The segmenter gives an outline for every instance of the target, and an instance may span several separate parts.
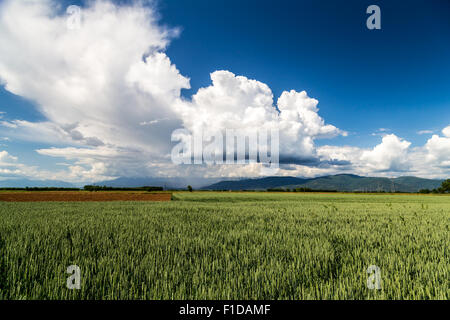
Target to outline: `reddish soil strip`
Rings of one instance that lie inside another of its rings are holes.
[[[77,202],[113,201],[170,201],[172,195],[169,193],[139,193],[117,192],[64,192],[28,192],[6,193],[0,193],[0,201],[13,202],[43,202],[54,201]]]

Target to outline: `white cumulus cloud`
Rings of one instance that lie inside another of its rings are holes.
[[[370,167],[374,169],[374,171],[392,171],[396,172],[407,171],[407,163],[405,157],[409,148],[411,143],[398,137],[393,134],[383,136],[382,143],[378,145],[372,150],[363,152],[361,159],[363,161]]]

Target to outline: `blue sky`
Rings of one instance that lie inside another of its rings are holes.
[[[433,134],[441,134],[441,130],[450,125],[450,2],[445,0],[419,1],[334,1],[194,0],[190,1],[161,0],[152,4],[159,19],[158,24],[181,30],[179,36],[171,40],[165,52],[181,74],[189,78],[191,89],[182,89],[182,96],[189,100],[200,89],[211,85],[210,74],[217,70],[226,70],[266,84],[272,89],[275,101],[286,90],[306,91],[309,96],[318,100],[319,115],[329,124],[349,133],[346,137],[338,134],[335,138],[314,140],[317,147],[327,145],[372,148],[379,144],[383,135],[394,134],[411,143],[411,148],[424,146]],[[0,91],[0,109],[6,122],[18,119],[34,122],[46,121],[46,117],[39,108],[39,102],[14,95],[2,87]],[[35,153],[36,149],[71,145],[66,143],[30,142],[13,139],[4,148],[9,154],[17,156],[28,165],[35,165],[51,170],[60,162],[76,163],[75,159],[57,159]],[[366,7],[376,3],[381,9],[382,30],[367,30],[366,25]],[[84,5],[84,2],[62,1],[62,8],[70,4]],[[130,1],[115,1],[118,7]],[[431,131],[427,134],[417,134],[423,130]]]
[[[421,145],[425,140],[415,133],[419,130],[431,129],[438,130],[449,124],[450,114],[450,29],[450,3],[446,1],[410,1],[407,5],[402,1],[258,1],[162,1],[159,5],[164,22],[182,29],[180,38],[172,42],[167,53],[179,68],[191,77],[192,90],[183,94],[188,95],[209,84],[209,73],[219,69],[225,69],[268,84],[277,97],[286,89],[305,90],[320,101],[319,106],[321,115],[330,122],[355,134],[345,138],[346,142],[364,147],[371,146],[376,138],[369,135],[379,128],[387,128]],[[380,6],[382,14],[382,30],[368,30],[365,26],[368,15],[364,12],[368,6],[375,3]]]

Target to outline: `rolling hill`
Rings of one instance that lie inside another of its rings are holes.
[[[201,189],[208,190],[264,190],[270,188],[274,188],[281,187],[289,185],[300,185],[306,183],[309,179],[305,179],[293,177],[265,177],[267,178],[253,179],[248,179],[233,181],[222,181],[203,188]]]
[[[263,190],[271,188],[307,188],[315,190],[331,190],[342,191],[365,192],[375,191],[394,192],[417,192],[421,189],[433,189],[441,186],[442,180],[435,180],[412,177],[387,178],[381,177],[363,177],[355,175],[344,174],[307,179],[292,177],[269,177],[257,179],[245,179],[234,181],[223,181],[201,188],[204,190]]]

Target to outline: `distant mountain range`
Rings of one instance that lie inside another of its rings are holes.
[[[365,192],[374,191],[397,192],[417,192],[422,189],[432,189],[437,188],[441,185],[443,180],[435,180],[412,177],[387,178],[375,177],[363,177],[355,175],[344,174],[327,176],[308,179],[292,177],[270,177],[254,179],[245,179],[234,181],[223,181],[201,188],[204,190],[263,190],[271,188],[307,188],[315,190],[331,190],[342,191]]]
[[[157,178],[153,177],[131,178],[121,177],[114,180],[104,181],[93,183],[94,185],[111,187],[115,187],[126,188],[126,187],[133,188],[147,186],[153,186],[164,187],[164,189],[186,189],[189,184],[194,188],[199,188],[206,185],[214,183],[221,180],[218,178],[211,179],[207,178]]]
[[[66,182],[54,180],[38,180],[18,179],[12,179],[8,180],[0,180],[0,188],[20,188],[31,187],[29,188],[36,187],[45,187],[66,188],[74,188],[78,187],[73,184]]]
[[[241,179],[220,181],[220,178],[154,178],[150,177],[144,178],[128,178],[122,177],[114,180],[91,183],[95,185],[113,187],[130,187],[157,186],[167,189],[185,189],[190,184],[194,189],[209,190],[262,190],[278,188],[307,188],[315,190],[328,190],[356,192],[382,191],[389,192],[416,192],[422,189],[430,189],[438,188],[441,184],[443,180],[435,180],[412,177],[387,178],[375,177],[363,177],[355,175],[345,174],[336,175],[313,178],[283,177],[268,177],[252,179]],[[13,180],[4,180],[0,181],[0,188],[48,187],[68,188],[83,187],[80,185],[76,185],[62,181],[48,180],[38,180],[17,179]]]
[[[310,180],[306,179],[294,177],[264,177],[266,178],[250,179],[234,180],[222,181],[202,188],[200,189],[207,190],[263,190],[271,188],[278,188],[297,185],[302,185],[308,182]]]

